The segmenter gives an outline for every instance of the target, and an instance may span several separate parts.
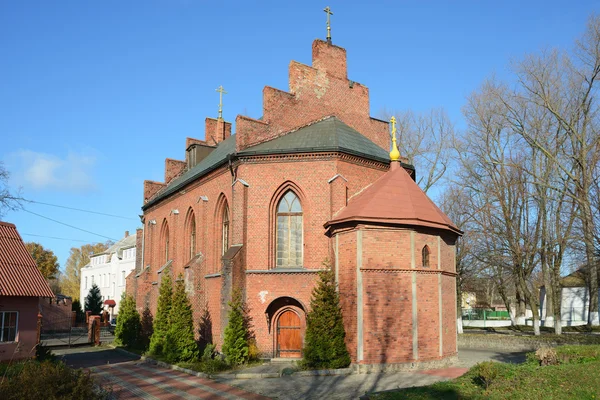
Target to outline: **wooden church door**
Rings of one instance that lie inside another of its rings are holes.
[[[299,316],[294,312],[290,310],[286,310],[280,315],[277,322],[277,357],[288,358],[300,358],[302,349],[301,324]]]

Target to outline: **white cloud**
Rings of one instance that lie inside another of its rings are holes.
[[[11,166],[11,179],[24,188],[39,190],[51,189],[63,191],[83,192],[93,190],[96,186],[91,174],[93,168],[96,162],[96,157],[91,154],[69,152],[64,158],[51,154],[38,152],[30,150],[21,150],[9,155],[8,159]]]

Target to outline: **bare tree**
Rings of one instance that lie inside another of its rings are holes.
[[[442,109],[435,109],[423,114],[417,114],[411,111],[388,111],[384,109],[379,114],[381,119],[389,120],[392,115],[396,117],[397,121],[398,145],[401,155],[408,163],[414,165],[416,170],[417,184],[426,192],[442,180],[449,167],[452,137],[454,133],[454,126],[446,112]]]
[[[11,192],[8,185],[8,182],[10,174],[6,169],[2,161],[0,161],[0,220],[4,214],[5,210],[14,210],[18,208],[22,199],[19,195]]]
[[[502,89],[489,82],[482,87],[481,91],[472,95],[465,109],[465,114],[469,127],[460,144],[458,154],[461,164],[461,180],[467,184],[465,188],[471,200],[473,209],[478,210],[475,222],[482,239],[478,251],[478,258],[493,270],[497,270],[494,276],[503,280],[505,271],[510,271],[517,290],[517,297],[522,296],[532,309],[535,334],[539,334],[538,299],[537,294],[528,285],[531,275],[539,264],[538,249],[541,222],[541,218],[532,199],[532,187],[525,172],[531,165],[531,155],[522,139],[512,130],[505,117],[506,113],[505,105],[492,95]],[[505,283],[501,282],[500,294],[504,291]]]
[[[464,233],[462,237],[459,237],[456,243],[456,266],[457,280],[456,284],[457,298],[457,325],[458,333],[463,333],[462,318],[462,298],[463,288],[473,286],[471,283],[480,273],[482,266],[474,256],[473,248],[476,237],[477,231],[471,228],[475,217],[472,212],[471,208],[465,206],[469,201],[465,192],[461,190],[459,186],[450,186],[443,192],[441,200],[441,208],[446,214]]]
[[[577,220],[584,246],[586,267],[589,274],[589,304],[588,325],[600,325],[598,314],[598,270],[595,254],[595,240],[598,231],[597,220],[593,212],[593,191],[600,155],[600,110],[598,106],[598,80],[600,76],[600,16],[592,16],[589,21],[583,39],[577,42],[575,51],[571,54],[562,53],[557,50],[539,55],[532,55],[516,65],[519,86],[513,95],[511,100],[501,97],[506,107],[507,117],[514,120],[517,128],[523,108],[527,110],[543,110],[551,117],[556,128],[561,135],[556,137],[554,141],[542,140],[536,131],[523,126],[516,130],[528,143],[531,147],[540,151],[560,172],[568,181],[568,185],[552,186],[553,189],[570,197],[577,207]],[[560,151],[555,151],[557,144]]]

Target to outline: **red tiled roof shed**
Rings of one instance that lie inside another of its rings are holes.
[[[382,176],[366,189],[354,197],[345,208],[340,211],[333,219],[325,224],[326,228],[341,223],[353,221],[427,227],[441,229],[453,232],[459,235],[463,233],[429,198],[409,175],[404,168],[396,165],[392,169]]]
[[[38,269],[34,260],[26,248],[24,243],[17,230],[15,225],[10,223],[0,222],[0,296],[20,296],[43,297],[55,297],[48,284]]]

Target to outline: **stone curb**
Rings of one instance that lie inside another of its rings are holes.
[[[345,375],[349,375],[354,373],[353,368],[344,368],[340,369],[335,369],[315,370],[299,371],[294,373],[293,375],[302,376],[330,376]]]
[[[158,366],[163,368],[170,369],[185,373],[193,376],[210,379],[212,376],[204,373],[195,371],[185,368],[180,367],[176,365],[169,364],[165,362],[153,359],[153,358],[144,355],[140,355],[115,346],[111,346],[112,348],[121,353],[136,357],[139,357],[142,362]]]

